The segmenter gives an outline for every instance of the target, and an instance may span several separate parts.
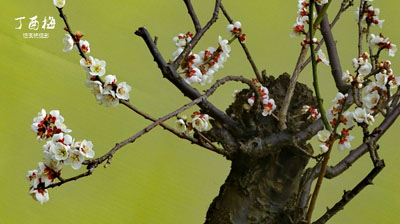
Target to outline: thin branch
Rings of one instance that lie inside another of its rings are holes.
[[[258,80],[262,83],[264,82],[263,77],[261,76],[259,71],[248,49],[245,43],[244,43],[238,38],[237,38],[244,51],[249,62]],[[222,4],[220,6],[221,10],[226,18],[230,24],[233,24],[234,22],[232,18],[229,15],[227,11]]]
[[[280,130],[283,130],[287,128],[286,126],[287,114],[292,97],[294,92],[298,77],[301,71],[300,69],[300,65],[302,65],[308,50],[308,45],[306,45],[302,47],[302,48],[299,56],[293,73],[287,90],[286,93],[284,101],[278,114],[279,122],[279,126]]]
[[[163,123],[161,123],[160,126],[167,130],[171,133],[175,135],[180,138],[185,139],[189,141],[193,144],[195,144],[208,149],[212,150],[215,146],[213,145],[204,144],[200,141],[190,136],[188,136],[175,130],[175,129]],[[120,103],[124,105],[130,109],[144,118],[151,121],[155,122],[157,119],[141,111],[136,107],[132,105],[129,101],[124,100],[120,100]]]
[[[181,60],[187,57],[187,56],[197,44],[198,42],[205,33],[210,28],[213,23],[215,23],[218,17],[221,0],[216,0],[214,9],[213,14],[211,18],[206,25],[197,32],[189,43],[187,44],[182,52],[175,60],[172,64],[174,69],[175,71],[178,67]]]
[[[74,41],[81,57],[85,59],[87,59],[87,58],[83,52],[80,46],[78,38],[72,32],[69,23],[68,24],[66,16],[63,12],[63,8],[60,8],[56,7],[59,12],[59,15],[63,20],[66,27],[65,28],[66,32],[67,31]]]
[[[69,182],[77,180],[84,177],[88,176],[92,174],[92,170],[89,169],[87,172],[81,174],[67,179],[63,179],[62,181],[48,185],[45,189],[57,187]]]
[[[312,223],[315,224],[324,224],[338,212],[341,210],[343,210],[345,205],[356,196],[366,187],[373,184],[373,182],[374,178],[378,175],[385,166],[384,161],[380,159],[378,163],[367,176],[350,191],[345,191],[343,196],[341,200],[335,204],[332,208],[327,210],[327,211],[324,215],[314,222]]]
[[[326,130],[331,130],[331,128],[326,116],[324,107],[323,106],[323,101],[320,93],[319,86],[317,70],[317,61],[313,42],[311,40],[310,43],[310,51],[312,62],[313,84],[318,104],[318,108]],[[309,13],[309,36],[310,40],[314,39],[313,38],[313,16],[314,0],[310,0]],[[327,20],[323,18],[322,23],[327,22]],[[325,15],[324,18],[326,18]],[[327,43],[328,45],[328,40]]]
[[[191,0],[184,0],[184,2],[188,10],[188,12],[191,18],[196,31],[197,32],[199,32],[201,30],[201,26],[197,16],[194,10],[192,5]]]

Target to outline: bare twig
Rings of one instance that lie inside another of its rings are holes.
[[[278,114],[279,122],[279,126],[280,130],[282,130],[286,129],[287,112],[291,101],[297,81],[299,75],[301,71],[300,69],[300,65],[302,65],[308,50],[308,45],[306,45],[302,47],[302,48],[299,56],[293,73],[287,90],[286,93],[284,101]]]
[[[48,185],[45,189],[57,187],[69,182],[77,180],[84,177],[88,176],[92,174],[92,172],[93,171],[89,170],[86,172],[81,174],[67,179],[63,179],[62,181]]]
[[[264,82],[263,78],[260,74],[258,69],[247,47],[245,43],[243,43],[238,37],[238,41],[242,47],[251,66],[258,80],[262,83]],[[220,7],[224,15],[230,24],[233,24],[234,21],[233,20],[229,15],[227,11],[221,3]]]
[[[192,5],[191,0],[184,0],[184,2],[188,10],[188,12],[193,22],[193,24],[197,33],[198,32],[201,30],[201,26],[199,21],[197,17],[197,15],[194,10]]]
[[[373,180],[381,171],[385,166],[384,162],[383,160],[379,160],[377,164],[367,176],[350,191],[345,191],[343,196],[341,200],[335,204],[332,208],[327,210],[327,211],[324,215],[314,222],[312,223],[315,224],[323,224],[325,223],[337,213],[338,211],[343,210],[344,206],[358,194],[367,186],[373,184]]]
[[[180,138],[185,139],[191,142],[192,143],[211,150],[215,147],[212,145],[203,144],[202,142],[190,136],[188,136],[182,133],[177,132],[175,129],[163,123],[162,123],[159,125],[173,134]],[[124,100],[120,100],[120,103],[124,105],[130,109],[144,118],[151,121],[155,122],[157,119],[152,117],[149,115],[140,110],[129,102]]]

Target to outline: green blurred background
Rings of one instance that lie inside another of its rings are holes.
[[[75,51],[62,53],[63,25],[51,1],[5,0],[0,17],[0,103],[0,140],[1,144],[0,185],[2,196],[0,203],[0,223],[172,223],[202,223],[209,205],[218,192],[229,171],[230,163],[220,156],[181,140],[159,128],[118,152],[107,169],[99,168],[95,170],[94,175],[49,191],[50,201],[42,206],[28,195],[28,183],[25,179],[26,171],[37,168],[37,163],[42,160],[41,142],[36,141],[34,133],[30,131],[32,119],[42,107],[48,110],[59,109],[76,139],[89,139],[93,141],[97,155],[102,155],[116,143],[132,135],[149,123],[122,106],[115,108],[106,108],[97,104],[89,89],[84,86],[85,73],[79,64],[79,57]],[[126,0],[120,1],[90,0],[83,1],[67,0],[65,11],[73,30],[83,32],[91,47],[91,55],[107,61],[107,74],[115,74],[120,81],[126,81],[132,86],[131,103],[154,116],[161,116],[188,102],[167,80],[163,79],[144,43],[134,32],[139,26],[146,26],[152,35],[158,35],[158,46],[165,58],[170,58],[175,48],[171,38],[181,32],[194,31],[183,1]],[[297,1],[263,0],[246,1],[223,1],[226,8],[234,19],[242,22],[248,45],[259,68],[267,68],[268,74],[277,76],[283,72],[292,72],[300,47],[300,38],[290,39],[289,34],[296,17]],[[400,154],[396,141],[400,128],[399,121],[381,141],[381,155],[387,166],[375,181],[375,185],[368,187],[342,211],[332,219],[330,223],[396,223],[400,222],[399,165]],[[325,209],[341,198],[344,189],[350,189],[373,168],[367,155],[345,174],[333,180],[325,180],[314,217],[321,215]],[[353,7],[348,10],[334,29],[344,70],[351,69],[351,58],[356,57],[356,26]],[[382,12],[381,18],[386,20],[382,32],[396,44],[400,44],[400,33],[398,29],[400,1],[388,0],[374,3]],[[230,59],[216,75],[217,79],[227,75],[244,75],[252,79],[251,70],[239,45],[234,42]],[[54,16],[57,22],[55,30],[41,31],[50,33],[49,39],[24,39],[22,34],[28,31],[28,18],[37,15],[41,24],[44,16]],[[218,35],[228,38],[225,29],[227,22],[221,15],[216,25],[211,28],[197,48],[196,52],[216,44]],[[233,84],[221,88],[210,100],[223,109],[232,102],[231,92],[244,86]],[[328,67],[320,66],[322,91],[328,105],[335,93]],[[192,0],[203,25],[209,18],[215,2],[209,0]],[[310,70],[308,69],[299,77],[302,82],[311,83]],[[349,153],[334,150],[332,164]],[[62,174],[66,177],[79,173],[66,166]],[[26,16],[21,30],[14,29],[20,24],[13,19]],[[392,60],[395,73],[400,70],[397,57]],[[336,13],[339,3],[333,3],[330,10],[330,16]],[[354,145],[361,141],[358,134]],[[378,33],[378,28],[373,28],[371,32]]]

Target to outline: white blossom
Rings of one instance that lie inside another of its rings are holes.
[[[326,130],[322,130],[318,132],[317,135],[319,141],[323,143],[327,141],[329,138],[331,133],[329,132],[331,131]]]
[[[346,71],[342,73],[342,79],[346,84],[350,85],[354,80],[353,76],[350,74],[348,70],[346,70]]]
[[[241,29],[241,25],[242,26],[240,22],[238,21],[237,21],[233,24],[231,24],[227,25],[227,32],[233,34],[240,33]]]
[[[370,93],[364,97],[363,97],[362,101],[366,108],[370,109],[374,107],[378,104],[380,97],[379,93],[376,90],[371,93]]]
[[[59,161],[67,159],[69,154],[68,153],[68,147],[60,142],[56,142],[50,149],[53,154],[54,154],[54,158]]]
[[[276,108],[276,105],[274,99],[266,99],[264,100],[263,101],[263,108],[262,115],[265,116],[271,115]]]
[[[84,162],[84,157],[79,150],[75,149],[70,149],[69,152],[69,156],[64,162],[64,164],[69,165],[71,165],[72,168],[76,170],[80,168],[82,165],[83,160]]]
[[[181,133],[185,133],[187,130],[186,123],[183,119],[179,119],[175,122],[176,126],[176,130]]]
[[[63,41],[64,46],[63,51],[63,52],[67,52],[72,50],[74,46],[74,41],[72,37],[68,34],[65,34],[65,35],[62,41]]]
[[[365,121],[367,114],[365,108],[361,108],[360,107],[356,108],[353,114],[353,117],[357,123],[363,123]]]
[[[322,50],[318,50],[317,54],[318,56],[317,62],[318,61],[324,63],[325,65],[329,65],[329,62],[326,57]]]
[[[81,155],[87,158],[94,158],[95,153],[94,152],[92,149],[93,147],[93,145],[91,141],[83,140],[81,142],[77,142],[74,147],[79,149]]]
[[[53,0],[54,7],[55,6],[58,8],[63,8],[65,6],[65,2],[67,1],[64,0]]]
[[[84,58],[80,59],[80,65],[85,68],[87,68],[91,67],[92,64],[94,59],[92,56],[88,56],[90,57],[87,57],[87,59]]]
[[[116,93],[117,98],[125,100],[129,100],[129,93],[131,89],[131,85],[130,87],[126,82],[123,82],[119,83],[117,88]]]
[[[110,107],[110,106],[114,107],[118,106],[119,102],[119,100],[115,95],[114,91],[108,91],[106,92],[102,95],[101,103],[102,102],[106,107]]]
[[[38,201],[42,204],[48,201],[49,199],[48,191],[47,189],[37,188],[31,188],[30,192],[28,193],[32,195],[34,199]]]
[[[207,114],[197,114],[199,115],[195,115],[192,120],[192,127],[197,130],[201,132],[206,130],[208,127],[208,120],[209,118]]]
[[[325,144],[320,144],[319,147],[322,153],[326,153],[329,149],[329,147]]]
[[[227,40],[223,40],[221,36],[219,36],[218,39],[219,46],[220,46],[224,54],[229,56],[229,54],[231,50],[231,48],[229,44],[228,45],[229,41]]]
[[[380,73],[376,74],[375,79],[376,77],[376,83],[378,87],[384,90],[386,90],[386,85],[388,80],[388,76],[386,74],[379,72]]]
[[[371,71],[372,70],[372,66],[367,60],[364,64],[360,65],[359,70],[358,68],[358,73],[363,76],[364,76],[368,75]]]
[[[79,43],[79,45],[83,53],[88,54],[86,53],[90,53],[90,46],[88,41],[84,40],[80,40]]]
[[[89,68],[89,74],[92,76],[103,76],[105,73],[106,62],[104,60],[100,60],[95,58],[91,62],[91,64]]]

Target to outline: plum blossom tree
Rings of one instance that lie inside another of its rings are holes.
[[[206,215],[206,223],[325,223],[371,183],[385,166],[378,153],[378,141],[395,121],[400,114],[399,87],[400,78],[393,74],[390,61],[380,61],[380,55],[384,50],[393,58],[398,48],[381,34],[372,34],[371,29],[375,26],[382,28],[384,20],[379,19],[380,10],[373,7],[373,0],[361,0],[355,12],[359,35],[358,44],[358,54],[352,61],[353,67],[343,72],[332,30],[341,15],[354,4],[355,0],[344,0],[332,21],[328,21],[327,12],[332,0],[299,0],[297,17],[290,36],[302,39],[300,53],[292,75],[285,73],[276,78],[267,75],[265,69],[260,73],[245,43],[247,37],[241,23],[232,19],[220,0],[216,0],[212,16],[205,25],[201,25],[190,0],[183,0],[193,23],[195,32],[180,33],[172,39],[177,49],[172,54],[173,60],[167,62],[157,48],[157,38],[153,39],[146,28],[141,27],[134,33],[143,39],[163,76],[192,101],[157,120],[129,102],[131,86],[124,82],[118,82],[117,76],[106,73],[106,62],[89,55],[90,45],[79,32],[73,32],[64,14],[65,0],[54,0],[53,2],[65,24],[64,53],[76,49],[81,57],[80,63],[87,76],[86,85],[94,95],[97,102],[107,107],[115,107],[121,104],[153,123],[131,137],[117,144],[102,156],[95,158],[93,142],[86,140],[76,141],[71,135],[59,111],[54,109],[48,113],[43,108],[33,120],[31,128],[39,141],[47,140],[42,149],[44,158],[36,170],[28,171],[27,178],[30,184],[30,194],[41,203],[49,201],[48,190],[90,175],[102,164],[106,167],[119,149],[159,126],[178,137],[223,156],[232,162],[231,171],[218,195],[211,204]],[[345,192],[341,199],[320,217],[312,221],[312,216],[324,178],[331,179],[340,175],[365,154],[369,154],[373,165],[372,170],[352,189]],[[230,56],[231,46],[236,40],[242,47],[254,74],[251,79],[241,76],[226,76],[214,82],[214,76],[221,70]],[[331,107],[326,111],[319,91],[318,67],[321,63],[330,67],[337,93],[333,98]],[[233,102],[224,112],[207,100],[220,86],[232,81],[240,82],[248,87],[233,93]],[[224,39],[222,34],[216,38],[216,44],[195,54],[194,49],[203,36],[216,21],[221,13],[226,18],[228,38]],[[297,82],[300,72],[312,62],[313,90],[304,84]],[[338,150],[351,150],[346,157],[335,165],[328,166],[330,156],[336,143]],[[63,178],[61,174],[64,165],[70,165],[75,171],[86,165],[86,171],[70,178]],[[363,131],[362,145],[352,147],[351,142],[354,138],[350,132],[357,128]],[[181,113],[194,105],[201,109],[188,117]],[[315,153],[309,142],[314,136],[320,142],[319,149]],[[172,128],[163,122],[176,116],[176,127]],[[202,94],[193,86],[200,85],[212,85]],[[375,124],[375,118],[380,114],[384,120],[379,124]],[[306,168],[311,159],[317,161],[315,166]],[[322,33],[322,39],[315,38],[316,31]],[[328,57],[320,49],[325,45]],[[306,59],[308,51],[311,55]]]

